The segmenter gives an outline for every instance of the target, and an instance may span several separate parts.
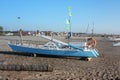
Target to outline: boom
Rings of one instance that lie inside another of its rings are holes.
[[[54,39],[48,36],[41,35],[42,38],[52,41],[58,44],[62,44],[63,45],[68,46],[68,43],[66,43],[56,39]]]

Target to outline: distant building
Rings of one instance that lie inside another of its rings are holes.
[[[9,32],[9,33],[4,34],[7,36],[13,36],[13,33]]]

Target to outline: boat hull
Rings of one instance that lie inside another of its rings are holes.
[[[50,55],[54,56],[52,55],[58,56],[73,57],[89,57],[87,58],[91,57],[89,58],[95,58],[99,56],[99,54],[95,49],[87,50],[84,51],[83,49],[83,51],[79,50],[61,50],[47,49],[35,48],[22,46],[20,45],[8,44],[13,51],[24,52],[32,54],[37,54],[46,55]]]

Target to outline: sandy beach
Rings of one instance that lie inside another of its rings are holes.
[[[20,38],[16,36],[1,36],[0,39],[0,64],[35,64],[39,64],[43,63],[52,65],[53,66],[53,70],[52,72],[48,72],[30,71],[4,71],[0,70],[0,80],[120,80],[120,47],[114,47],[112,46],[112,42],[108,41],[107,38],[101,37],[96,37],[97,42],[97,46],[96,47],[98,50],[100,54],[101,55],[97,58],[95,58],[91,61],[88,61],[80,60],[76,58],[67,58],[49,57],[45,57],[38,55],[40,56],[35,57],[23,55],[13,54],[12,52],[8,53],[5,52],[8,51],[6,52],[12,51],[9,47],[7,43],[10,40],[15,40]],[[42,44],[46,42],[48,41],[37,37],[32,37],[24,36],[23,39],[25,40],[40,41],[38,42]],[[75,40],[78,41],[81,39],[79,38],[75,38],[73,39],[70,40],[73,41]],[[63,37],[58,39],[67,42]]]

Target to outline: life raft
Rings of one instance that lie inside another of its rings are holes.
[[[90,48],[94,48],[95,47],[97,42],[96,43],[96,39],[90,38],[88,38],[87,41],[87,46]]]

